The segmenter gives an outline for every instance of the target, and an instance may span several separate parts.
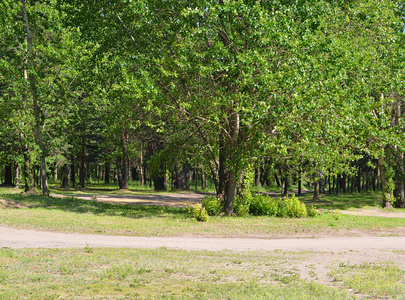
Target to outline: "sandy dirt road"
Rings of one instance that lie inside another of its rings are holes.
[[[291,251],[291,250],[304,251],[340,251],[389,250],[405,250],[405,237],[335,237],[304,239],[265,239],[243,238],[210,238],[188,237],[140,237],[118,236],[96,235],[52,232],[16,229],[4,227],[0,227],[0,247],[23,248],[60,248],[83,247],[87,245],[97,247],[118,247],[141,248],[155,248],[164,247],[174,249],[197,250],[209,250],[213,251],[224,250],[235,250],[239,251],[256,250],[272,251],[277,249]]]

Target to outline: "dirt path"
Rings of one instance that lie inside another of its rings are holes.
[[[191,192],[186,193],[165,193],[146,195],[96,195],[98,196],[90,195],[65,195],[51,194],[52,197],[56,197],[60,198],[65,197],[74,197],[79,199],[90,200],[96,198],[98,201],[107,203],[122,204],[150,205],[165,206],[172,207],[185,208],[188,201],[190,204],[199,203],[203,198],[207,194]]]
[[[217,238],[161,237],[140,237],[118,236],[96,235],[50,232],[45,231],[23,230],[4,227],[0,227],[0,247],[23,248],[27,247],[32,248],[42,247],[47,248],[60,248],[83,247],[87,245],[98,247],[117,247],[140,248],[155,248],[164,247],[174,249],[197,250],[210,250],[214,251],[225,250],[234,250],[238,251],[255,250],[273,251],[277,249],[289,251],[293,250],[300,251],[342,251],[389,250],[405,250],[405,237],[336,237],[305,239],[265,239],[243,238]]]

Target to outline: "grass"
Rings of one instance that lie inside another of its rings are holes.
[[[272,252],[190,251],[161,249],[109,249],[95,248],[88,245],[82,248],[70,249],[18,249],[0,248],[0,299],[247,299],[356,299],[356,294],[363,298],[382,299],[405,299],[405,272],[392,263],[351,265],[347,262],[331,266],[328,275],[335,285],[318,282],[318,268],[309,268],[309,279],[301,278],[300,269],[306,260],[318,254],[311,252],[286,252],[278,250]],[[403,234],[404,219],[352,216],[339,213],[339,209],[366,208],[379,206],[379,193],[369,193],[350,195],[324,196],[321,202],[314,203],[320,210],[320,214],[312,219],[281,219],[270,217],[212,217],[207,223],[201,223],[189,218],[186,209],[151,206],[121,205],[82,200],[70,197],[64,198],[45,197],[38,195],[22,195],[17,190],[0,188],[0,224],[18,228],[30,228],[70,232],[122,235],[151,236],[270,237],[325,235],[329,232],[334,235],[346,235],[352,230],[365,231],[373,235]],[[104,186],[102,194],[118,192]],[[302,197],[307,203],[313,202],[309,195]],[[98,188],[92,195],[101,194]]]
[[[241,253],[225,251],[218,252],[169,250],[165,249],[146,250],[134,249],[105,249],[97,248],[90,252],[85,249],[29,249],[15,250],[4,248],[0,250],[0,299],[244,299],[248,298],[253,299],[352,299],[349,293],[339,288],[302,280],[295,266],[313,254],[308,252],[247,252]]]
[[[327,274],[335,280],[336,284],[342,284],[347,288],[355,290],[357,293],[366,294],[374,298],[379,298],[383,297],[392,299],[397,296],[401,295],[405,295],[405,271],[400,269],[393,263],[374,264],[368,263],[363,263],[359,265],[351,265],[347,263],[341,263]]]
[[[2,188],[0,192],[0,208],[2,203],[5,208],[1,209],[0,218],[0,224],[18,228],[27,228],[71,232],[118,235],[147,236],[186,236],[227,237],[266,237],[303,236],[312,237],[320,234],[349,235],[351,230],[362,231],[368,231],[375,235],[399,234],[403,231],[404,219],[344,215],[335,210],[325,208],[343,207],[348,202],[342,198],[332,199],[334,203],[325,205],[319,215],[311,219],[306,218],[298,219],[282,219],[271,217],[211,217],[209,222],[201,223],[189,218],[186,209],[155,206],[125,205],[104,203],[79,199],[70,197],[64,198],[45,197],[38,195],[22,195],[11,189]],[[364,205],[368,205],[377,195],[365,195]]]
[[[313,252],[300,252],[274,251],[270,252],[194,251],[159,249],[111,249],[93,248],[90,252],[86,247],[73,249],[16,249],[0,248],[0,299],[14,299],[249,299],[357,299],[356,294],[369,299],[403,299],[405,288],[404,276],[405,272],[392,263],[351,265],[342,262],[337,266],[330,266],[329,279],[335,281],[330,284],[319,282],[315,279],[303,280],[300,275],[306,261],[317,255]],[[313,279],[317,277],[316,270],[311,270]]]

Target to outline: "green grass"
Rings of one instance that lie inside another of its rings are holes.
[[[381,192],[364,192],[362,193],[344,194],[332,195],[328,194],[322,195],[319,201],[312,199],[312,195],[305,195],[301,198],[307,203],[310,203],[314,205],[319,208],[330,209],[335,209],[346,210],[355,208],[359,208],[382,207],[381,204],[382,197]]]
[[[125,205],[103,203],[72,198],[61,198],[45,197],[37,195],[22,195],[11,189],[0,189],[0,208],[2,203],[4,208],[0,210],[0,224],[18,228],[29,228],[59,231],[119,235],[146,236],[185,236],[230,237],[269,237],[302,236],[312,237],[320,234],[347,235],[351,230],[362,231],[373,231],[372,235],[402,234],[404,225],[404,219],[355,216],[341,214],[336,211],[324,208],[320,214],[314,218],[292,219],[282,219],[271,217],[211,217],[208,222],[201,223],[190,218],[186,209],[155,206]],[[333,204],[325,207],[335,207],[348,202],[342,198],[338,198]],[[369,205],[371,196],[366,195],[363,205]]]
[[[336,284],[341,284],[350,289],[354,290],[358,293],[366,294],[373,298],[380,298],[382,297],[391,299],[400,295],[405,295],[405,271],[400,269],[393,263],[374,264],[368,263],[363,263],[359,265],[352,265],[345,263],[341,263],[327,274],[335,280]]]
[[[0,250],[0,299],[7,299],[248,299],[348,299],[352,298],[348,292],[339,288],[302,280],[296,267],[302,261],[314,254],[307,252],[246,252],[242,253],[226,251],[217,252],[201,251],[190,251],[159,249],[152,250],[130,249],[104,249],[96,248],[90,252],[85,249],[29,249],[15,250],[4,248]]]

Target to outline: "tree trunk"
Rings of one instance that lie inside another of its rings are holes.
[[[56,163],[54,163],[53,178],[53,182],[56,183],[58,179],[58,168]]]
[[[339,193],[339,187],[340,175],[338,175],[340,174],[336,175],[336,179],[335,192],[337,196]]]
[[[154,187],[154,189],[158,191],[167,190],[166,166],[164,162],[162,160],[157,167],[157,169],[151,170],[153,179]],[[160,141],[150,147],[150,152],[153,153],[160,150],[164,149],[164,142]]]
[[[155,175],[154,177],[153,175],[154,188],[156,191],[160,191],[167,190],[167,182],[165,176],[161,176]]]
[[[105,184],[110,184],[110,177],[111,167],[111,163],[109,162],[105,162],[105,172],[104,177],[105,175],[104,180]]]
[[[31,169],[31,165],[30,156],[28,152],[28,145],[25,144],[26,148],[24,146],[23,150],[23,154],[24,162],[22,171],[23,171],[24,180],[25,186],[24,191],[27,192],[33,192],[34,190],[34,177],[33,173]]]
[[[261,187],[261,183],[260,181],[261,177],[261,173],[260,166],[254,171],[256,171],[255,178],[255,183],[256,187],[260,187],[259,188]]]
[[[87,175],[86,177],[88,178],[90,185],[92,182],[92,172],[91,163],[88,161],[87,160],[86,167]]]
[[[331,177],[332,176],[328,175],[328,193],[331,194],[332,192],[332,191],[331,188],[332,190],[331,183]]]
[[[116,163],[117,177],[119,189],[120,187],[120,190],[123,185],[123,179],[122,166],[122,162],[121,158],[117,158]]]
[[[288,178],[287,176],[283,178],[283,189],[282,193],[285,197],[288,193],[288,191],[289,183]]]
[[[195,189],[197,192],[198,186],[198,168],[195,168],[194,171],[195,185]]]
[[[227,148],[225,139],[224,134],[222,131],[219,135],[219,163],[218,180],[219,178],[218,184],[217,195],[225,204],[227,195],[226,191],[228,186],[229,178],[229,169],[227,165]]]
[[[189,177],[190,165],[186,162],[183,166],[179,172],[178,171],[176,167],[176,173],[175,188],[178,189],[188,190],[189,188],[189,183],[188,179]]]
[[[126,130],[122,133],[121,139],[122,153],[123,156],[121,162],[121,166],[120,170],[121,176],[121,182],[119,179],[119,188],[122,189],[128,189],[129,181],[129,167],[128,146],[127,147],[128,140],[128,134]]]
[[[378,162],[378,164],[380,172],[380,177],[382,185],[383,195],[383,204],[382,202],[383,207],[387,209],[391,209],[392,207],[391,200],[392,202],[393,195],[393,191],[390,189],[389,178],[386,177],[386,169],[384,159],[381,157],[379,157]]]
[[[62,168],[61,188],[69,188],[70,172],[71,174],[70,165],[68,164],[64,164],[64,166]]]
[[[3,185],[9,186],[13,186],[12,171],[12,165],[10,164],[6,164],[5,169],[5,173]]]
[[[298,196],[301,196],[302,194],[302,182],[301,171],[299,171],[298,187]]]
[[[140,150],[140,175],[141,185],[143,188],[145,181],[144,174],[143,157],[143,148],[141,143]]]
[[[346,187],[346,173],[343,173],[341,180],[342,182],[342,192],[345,193],[347,192]]]
[[[230,215],[233,213],[233,209],[236,196],[237,180],[238,175],[237,173],[239,168],[238,163],[236,159],[236,154],[238,147],[239,128],[240,124],[240,118],[239,113],[232,110],[228,113],[229,118],[228,122],[229,126],[229,142],[225,145],[229,146],[228,151],[228,160],[230,165],[229,168],[229,175],[228,186],[226,191],[225,204],[224,210],[225,214]]]
[[[75,163],[73,159],[72,158],[71,173],[71,178],[72,186],[74,189],[76,181]]]
[[[18,189],[20,185],[21,181],[21,166],[17,164],[16,163],[15,170],[15,188]]]
[[[405,208],[405,185],[404,178],[405,174],[404,161],[404,153],[400,152],[397,148],[396,150],[397,158],[397,172],[396,176],[395,201],[395,206],[399,208]]]
[[[39,147],[41,151],[41,179],[43,195],[49,196],[49,190],[47,181],[46,166],[46,149],[45,145],[43,141],[40,117],[40,108],[39,110],[36,82],[33,67],[34,69],[34,55],[33,42],[26,9],[26,0],[21,0],[22,5],[23,15],[25,21],[27,38],[29,50],[28,51],[28,63],[31,69],[28,76],[29,80],[30,90],[33,100],[33,108],[36,126],[36,130],[38,142]]]
[[[314,192],[313,197],[315,200],[319,200],[320,198],[320,185],[319,180],[318,180],[314,182]]]
[[[83,131],[82,142],[82,150],[80,160],[80,170],[79,183],[82,188],[86,187],[85,186],[85,138],[84,133]]]

